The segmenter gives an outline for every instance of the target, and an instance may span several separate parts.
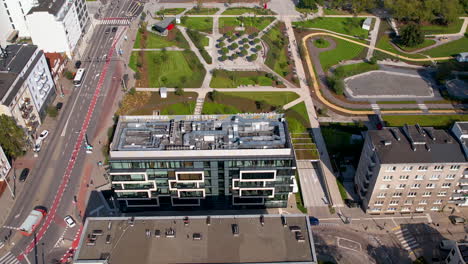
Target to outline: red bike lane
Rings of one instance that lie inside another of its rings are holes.
[[[52,223],[64,192],[67,187],[77,157],[84,140],[86,132],[88,128],[91,119],[103,84],[111,61],[112,56],[115,50],[115,46],[123,33],[122,31],[119,36],[115,38],[111,47],[107,54],[107,58],[102,70],[97,86],[87,112],[85,119],[83,123],[78,137],[75,143],[74,150],[69,161],[60,185],[55,196],[52,206],[50,208],[44,224],[41,227],[34,238],[25,249],[17,258],[21,262],[34,248],[44,235]],[[74,242],[73,245],[76,249],[78,243]],[[78,233],[81,233],[82,228],[80,227]]]

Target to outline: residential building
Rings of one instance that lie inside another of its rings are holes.
[[[79,41],[86,28],[89,21],[88,11],[84,0],[41,0],[36,6],[32,7],[26,16],[27,21],[31,34],[32,42],[48,53],[56,52],[61,53],[66,53],[68,57],[72,57]],[[52,34],[53,38],[50,37]]]
[[[122,208],[135,207],[158,207],[170,209],[177,206],[216,208],[222,209],[240,206],[273,207],[286,207],[288,198],[293,190],[296,169],[294,155],[288,133],[287,124],[281,114],[241,114],[235,115],[161,116],[120,116],[110,150],[110,174],[113,190]]]
[[[88,217],[85,222],[78,247],[74,255],[73,263],[78,264],[90,263],[101,264],[107,263],[118,264],[136,263],[140,264],[177,263],[284,263],[318,263],[314,245],[312,232],[307,215],[291,215],[229,215],[195,216],[116,217]]]
[[[468,243],[461,243],[457,242],[451,250],[447,257],[446,258],[444,263],[447,264],[466,264],[468,261]]]
[[[8,160],[5,154],[1,145],[0,146],[0,181],[3,181],[8,174],[11,169],[11,165]]]
[[[59,79],[65,68],[66,62],[67,64],[67,59],[65,55],[61,53],[45,53],[46,59],[53,78],[55,84],[58,85],[58,83]]]
[[[34,0],[2,0],[2,3],[0,5],[0,45],[5,46],[12,43],[18,38],[30,38],[30,32],[26,20],[26,15],[29,11],[33,5]]]
[[[363,208],[367,213],[403,213],[437,211],[443,210],[446,206],[450,207],[454,206],[451,198],[459,180],[463,177],[467,168],[467,160],[462,148],[456,139],[446,131],[430,127],[406,126],[399,128],[394,127],[368,131],[355,177],[355,188],[361,199]]]
[[[28,132],[30,136],[34,134],[37,127],[41,123],[41,119],[46,115],[46,108],[55,99],[55,94],[54,83],[43,52],[33,45],[9,45],[5,49],[1,49],[0,60],[0,114],[5,114],[14,118],[19,126],[23,127]]]
[[[468,206],[468,170],[465,170],[462,177],[459,180],[453,194],[452,195],[452,199],[451,203],[454,203],[459,206]],[[461,145],[463,149],[465,155],[468,159],[468,122],[456,122],[452,128],[452,132],[455,136]]]

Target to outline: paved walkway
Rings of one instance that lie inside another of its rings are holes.
[[[381,20],[379,17],[374,18],[376,19],[373,30],[372,31],[370,34],[370,39],[371,39],[367,54],[366,59],[369,60],[373,57],[374,50],[378,36]]]
[[[303,197],[304,206],[308,208],[318,206],[327,206],[328,200],[322,187],[323,185],[319,177],[320,173],[318,169],[314,167],[311,161],[301,160],[297,160],[297,168],[300,180],[302,199]]]

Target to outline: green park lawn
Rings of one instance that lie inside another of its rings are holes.
[[[435,40],[431,39],[424,39],[424,42],[415,46],[411,47],[405,46],[401,44],[397,44],[399,48],[403,50],[403,51],[410,52],[427,47],[435,44],[436,42]]]
[[[204,114],[225,114],[248,113],[252,113],[269,112],[279,108],[288,103],[298,98],[297,95],[291,92],[239,92],[241,93],[233,92],[222,92],[216,91],[208,94],[205,100],[202,112]]]
[[[187,34],[191,39],[194,44],[197,48],[204,59],[206,63],[211,64],[212,62],[212,58],[206,50],[205,47],[209,45],[209,40],[206,36],[195,30],[187,29]]]
[[[231,8],[227,8],[222,14],[223,15],[242,15],[246,13],[252,13],[258,15],[272,15],[276,14],[272,11],[268,9],[255,8],[239,7],[235,7]]]
[[[327,17],[324,18],[318,18],[310,20],[294,22],[293,23],[296,27],[311,28],[319,28],[328,30],[340,33],[358,37],[363,38],[368,38],[368,31],[361,28],[363,22],[366,18],[361,18],[347,17],[345,18]]]
[[[172,92],[167,92],[167,98],[161,98],[159,92],[137,92],[133,94],[127,93],[124,97],[117,112],[120,115],[152,115],[154,111],[159,111],[163,115],[188,115],[193,114],[196,102],[197,94],[193,92],[185,92],[179,96]]]
[[[219,11],[219,8],[193,8],[191,9],[184,14],[191,15],[212,15]]]
[[[435,24],[425,25],[421,26],[421,29],[425,35],[444,34],[451,34],[458,33],[460,30],[462,26],[464,20],[462,19],[456,19],[454,22],[447,25],[439,25]]]
[[[267,53],[267,57],[265,63],[269,67],[284,78],[290,73],[290,64],[292,63],[287,55],[287,46],[289,42],[282,32],[281,32],[279,23],[277,23],[268,33],[264,35],[262,39],[266,42],[269,48]]]
[[[411,58],[425,58],[425,56],[418,54],[410,54],[401,52],[394,47],[390,42],[391,41],[388,35],[382,35],[378,41],[377,42],[376,47],[387,51],[392,52],[399,55]],[[392,57],[391,55],[387,54],[385,55]]]
[[[431,126],[443,128],[449,128],[454,122],[459,121],[468,121],[468,115],[383,115],[383,120],[386,122],[387,126],[403,126],[406,124],[411,125],[418,124],[422,126]]]
[[[166,9],[160,10],[156,12],[156,15],[177,15],[185,11],[185,8],[170,8]]]
[[[210,34],[212,33],[213,25],[213,18],[211,17],[187,17],[185,16],[181,18],[181,24],[186,27],[190,29],[199,31],[204,32]]]
[[[266,76],[266,72],[254,71],[235,71],[217,70],[217,69],[213,71],[213,78],[211,79],[210,86],[212,88],[236,88],[242,85],[249,85],[272,86],[276,86],[276,83],[274,79]]]
[[[129,65],[131,68],[140,73],[141,76],[147,76],[149,87],[173,87],[196,88],[200,87],[203,81],[206,71],[193,52],[189,51],[148,51],[142,52],[144,55],[144,61],[143,66],[138,68],[136,64],[137,59],[131,58]],[[138,54],[132,56],[138,56],[139,52]]]
[[[432,57],[437,57],[454,56],[461,52],[466,52],[468,49],[468,37],[462,37],[461,39],[449,42],[445,44],[441,45],[429,50],[424,51],[423,53],[428,55]]]
[[[336,48],[335,49],[322,52],[318,55],[324,72],[327,72],[330,67],[337,64],[341,61],[354,59],[359,57],[365,48],[364,47],[341,39],[333,38],[336,44]]]
[[[318,38],[313,41],[313,45],[318,48],[326,48],[330,46],[330,42],[328,41],[324,38]]]
[[[189,46],[187,42],[180,31],[177,29],[172,30],[167,36],[161,36],[157,34],[147,31],[145,27],[141,27],[138,31],[136,37],[133,49],[154,49],[172,47],[188,48]]]
[[[338,77],[339,78],[344,78],[366,72],[379,69],[379,66],[376,64],[371,64],[366,62],[362,62],[362,63],[338,66],[334,71],[334,75]]]
[[[221,17],[219,20],[219,27],[220,33],[225,33],[230,31],[234,31],[235,27],[238,27],[244,24],[245,30],[248,33],[258,32],[262,30],[274,21],[276,19],[273,17]]]

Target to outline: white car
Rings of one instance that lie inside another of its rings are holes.
[[[77,224],[76,223],[73,218],[69,215],[67,215],[64,219],[64,220],[68,227],[72,228],[73,227]]]
[[[43,140],[48,136],[49,132],[48,130],[43,130],[39,136],[38,138],[39,140]]]
[[[41,139],[37,139],[34,146],[33,151],[35,152],[39,152],[41,149],[42,141]]]

